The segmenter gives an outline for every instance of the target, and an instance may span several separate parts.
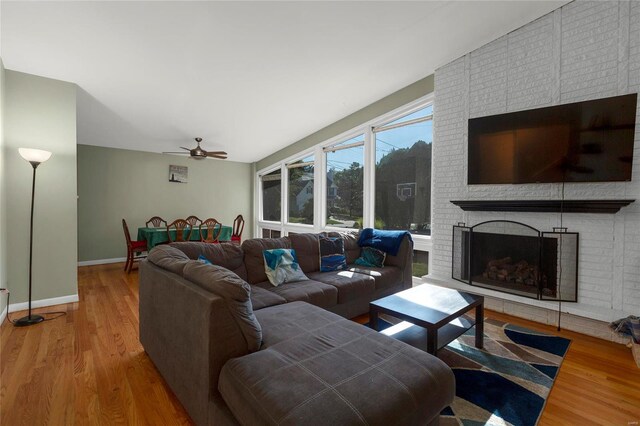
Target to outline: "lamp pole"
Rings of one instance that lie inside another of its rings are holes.
[[[32,291],[32,271],[33,249],[33,230],[34,208],[35,192],[36,170],[39,165],[50,157],[51,153],[46,151],[31,149],[20,148],[19,151],[21,156],[31,164],[33,168],[31,199],[30,226],[29,255],[28,305],[28,315],[15,321],[14,326],[27,326],[36,324],[44,321],[44,317],[40,315],[32,315],[31,311]]]

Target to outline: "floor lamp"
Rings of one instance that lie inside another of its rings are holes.
[[[31,199],[30,232],[29,261],[29,290],[28,311],[28,315],[15,321],[14,326],[27,326],[39,323],[44,321],[44,317],[40,315],[32,315],[31,310],[32,288],[32,268],[33,246],[33,227],[34,205],[36,170],[40,164],[48,160],[51,156],[51,152],[35,149],[23,148],[19,148],[19,154],[33,166],[33,173]]]

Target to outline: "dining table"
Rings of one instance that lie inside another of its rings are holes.
[[[147,249],[150,250],[155,246],[169,241],[166,228],[162,227],[157,228],[151,227],[139,227],[138,232],[137,241],[143,240],[147,242]],[[222,229],[219,237],[219,241],[228,241],[231,239],[232,231],[232,227],[230,226],[221,225]],[[190,241],[199,241],[201,240],[199,227],[196,227],[191,234]],[[176,229],[170,230],[172,240],[176,241]],[[190,230],[187,226],[184,231],[185,240]]]

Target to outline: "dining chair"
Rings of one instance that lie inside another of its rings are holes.
[[[130,273],[134,262],[138,260],[146,258],[146,255],[136,255],[136,253],[142,253],[147,252],[147,241],[132,241],[128,227],[126,222],[124,218],[122,220],[122,224],[127,246],[127,256],[125,265],[124,270],[128,273]]]
[[[151,225],[156,228],[165,227],[167,226],[167,222],[165,220],[158,216],[154,216],[148,220],[145,225],[147,228],[152,227],[149,225]]]
[[[233,225],[231,239],[232,242],[241,243],[241,238],[244,228],[245,223],[242,215],[238,215],[235,219],[233,223]]]
[[[222,229],[222,224],[214,218],[207,218],[200,226],[200,236],[202,242],[215,243],[219,243],[219,237],[221,233]]]
[[[177,219],[170,223],[167,227],[167,236],[169,242],[182,241],[190,241],[191,237],[194,227],[189,225],[187,221],[183,219]],[[176,236],[174,241],[171,234],[171,230],[176,230]],[[188,229],[187,235],[185,235],[185,229]]]
[[[195,227],[200,225],[201,223],[202,225],[202,220],[197,217],[197,216],[192,215],[186,218],[186,222],[188,222],[191,227]]]

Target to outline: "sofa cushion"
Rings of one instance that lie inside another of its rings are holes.
[[[241,331],[247,343],[248,351],[255,351],[259,349],[262,341],[262,327],[254,315],[250,296],[252,287],[234,273],[220,266],[204,264],[198,261],[190,261],[184,268],[184,278],[189,280],[206,290],[217,295],[225,300],[233,317]]]
[[[286,282],[294,282],[306,280],[308,279],[300,268],[296,254],[295,249],[272,249],[263,251],[263,255],[265,267],[265,273],[269,281],[275,286],[281,285]]]
[[[310,279],[334,286],[338,291],[338,304],[346,303],[362,297],[371,296],[375,290],[375,278],[369,275],[360,274],[349,271],[334,271],[332,272],[317,272],[309,274]]]
[[[366,267],[384,267],[384,261],[386,257],[386,253],[380,250],[370,247],[364,246],[366,247],[362,247],[361,254],[359,258],[355,260],[355,264]]]
[[[453,400],[455,387],[454,377],[450,368],[436,357],[358,324],[304,303],[290,303],[261,310],[257,314],[265,329],[265,346],[261,351],[228,361],[221,371],[218,389],[232,412],[241,424],[305,425],[326,424],[365,424],[374,425],[427,423]]]
[[[224,243],[216,244],[200,242],[175,242],[168,245],[182,251],[191,259],[197,259],[201,255],[208,259],[212,264],[221,266],[235,273],[245,281],[247,277],[246,269],[244,265],[243,253],[242,249],[238,244],[232,243]]]
[[[254,311],[267,307],[275,305],[282,304],[288,302],[284,298],[271,291],[255,285],[251,285],[251,292],[250,299],[251,297],[252,306]]]
[[[159,267],[182,276],[185,265],[189,262],[190,258],[182,251],[167,245],[158,245],[151,250],[147,256],[147,260]]]
[[[376,291],[380,290],[384,290],[400,284],[402,283],[402,271],[399,267],[393,266],[386,266],[382,268],[372,267],[366,267],[359,265],[348,265],[348,271],[358,274],[366,275],[375,278],[375,287]]]
[[[263,282],[267,280],[265,269],[263,254],[264,250],[280,248],[291,248],[291,243],[288,237],[281,237],[283,238],[271,239],[262,238],[252,239],[248,239],[243,242],[241,247],[244,253],[244,262],[247,273],[247,281],[252,284]]]
[[[338,292],[336,287],[320,282],[311,280],[292,283],[286,283],[275,287],[267,281],[254,284],[254,286],[260,287],[274,293],[283,298],[288,302],[303,301],[324,308],[330,308],[334,306],[338,303]]]
[[[294,234],[289,234],[288,236],[291,242],[291,247],[296,250],[301,268],[306,274],[320,270],[319,251],[318,240],[320,235],[311,233],[296,233]]]

